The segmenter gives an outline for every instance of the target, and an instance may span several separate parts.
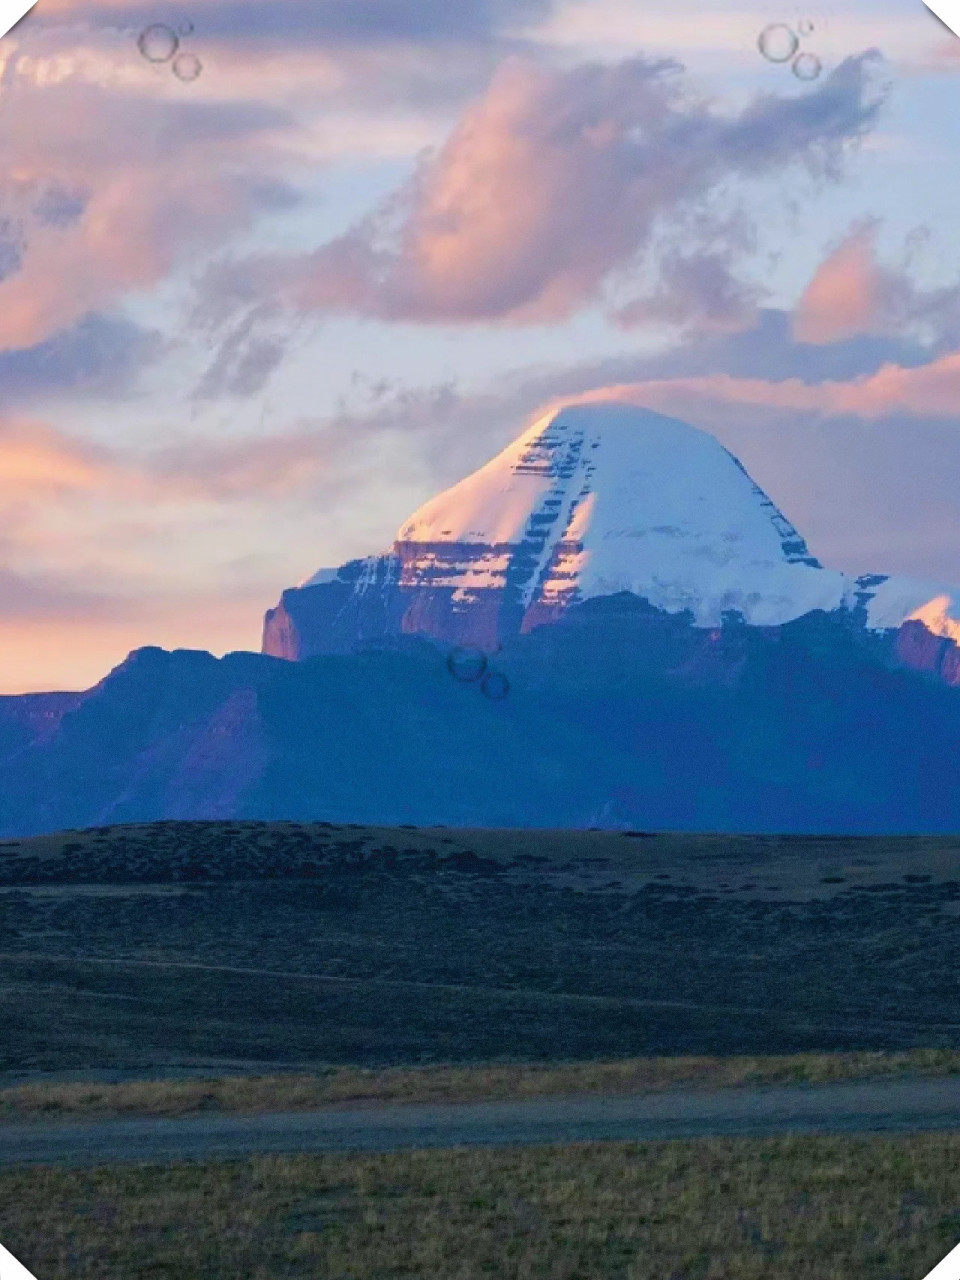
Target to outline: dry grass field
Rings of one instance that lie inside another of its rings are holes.
[[[960,1239],[960,1135],[860,1139],[816,1137],[637,1144],[618,1143],[353,1156],[290,1157],[162,1168],[140,1167],[68,1171],[46,1168],[0,1173],[0,1238],[42,1280],[160,1280],[276,1280],[281,1277],[321,1280],[534,1280],[892,1280],[920,1280]]]
[[[464,1102],[565,1096],[643,1094],[680,1088],[711,1089],[917,1077],[938,1077],[960,1074],[960,1052],[951,1050],[917,1050],[900,1053],[807,1054],[763,1057],[629,1059],[606,1062],[502,1064],[469,1067],[439,1066],[382,1069],[332,1068],[325,1073],[130,1081],[111,1083],[32,1083],[0,1089],[0,1122],[85,1120],[129,1116],[183,1116],[214,1113],[253,1114],[274,1111],[307,1111],[325,1107],[363,1104]]]

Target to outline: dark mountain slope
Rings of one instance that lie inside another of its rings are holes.
[[[941,832],[960,830],[960,690],[899,665],[889,640],[864,631],[853,615],[811,613],[777,628],[744,627],[733,615],[711,632],[624,593],[575,605],[560,621],[515,638],[490,663],[509,678],[509,695],[497,701],[450,675],[445,651],[417,638],[398,639],[390,650],[288,662],[260,655],[139,650],[97,686],[43,719],[27,699],[5,699],[0,730],[0,833],[18,835],[65,828],[169,818],[222,817],[494,826],[600,826],[722,831]]]

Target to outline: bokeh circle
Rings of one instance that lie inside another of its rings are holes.
[[[486,697],[491,700],[502,700],[508,695],[510,687],[507,677],[500,672],[488,671],[484,677],[481,686],[481,690]]]
[[[758,48],[762,55],[769,61],[776,63],[785,63],[791,61],[797,53],[799,46],[799,40],[795,32],[785,24],[772,24],[763,30],[758,39]]]
[[[179,79],[185,82],[195,81],[202,73],[202,64],[199,58],[192,54],[182,52],[175,60],[173,64],[173,70]]]
[[[143,30],[138,38],[138,46],[143,57],[152,63],[165,63],[173,59],[179,48],[179,38],[176,32],[170,27],[164,24],[153,24]]]
[[[811,53],[801,53],[793,61],[792,68],[793,74],[799,79],[805,81],[812,81],[818,78],[822,70],[822,63],[816,55]]]
[[[447,659],[447,666],[450,673],[456,680],[466,683],[476,682],[482,678],[487,668],[487,660],[485,655],[478,649],[467,647],[457,647],[452,650]]]

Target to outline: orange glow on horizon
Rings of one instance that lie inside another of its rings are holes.
[[[152,607],[143,619],[86,619],[70,621],[54,618],[32,621],[0,621],[0,653],[4,654],[0,671],[0,695],[84,690],[93,686],[137,648],[153,646],[169,649],[206,649],[218,655],[235,650],[260,650],[260,621],[255,607],[216,601],[202,610],[193,602],[184,602],[180,607],[170,606],[165,616]]]

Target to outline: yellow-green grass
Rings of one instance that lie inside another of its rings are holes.
[[[0,1121],[100,1118],[129,1115],[176,1116],[214,1111],[232,1113],[308,1110],[331,1105],[430,1102],[457,1102],[570,1095],[631,1094],[686,1087],[703,1089],[798,1083],[810,1084],[907,1076],[942,1076],[960,1073],[960,1050],[931,1049],[899,1052],[859,1052],[759,1057],[676,1057],[542,1064],[498,1064],[464,1067],[443,1065],[375,1070],[345,1067],[314,1075],[271,1075],[180,1080],[145,1080],[117,1083],[31,1083],[0,1090]]]
[[[805,1137],[660,1143],[596,1143],[564,1146],[266,1158],[170,1167],[106,1167],[84,1171],[40,1168],[0,1173],[0,1240],[42,1280],[95,1276],[117,1280],[237,1280],[311,1277],[315,1280],[472,1280],[490,1276],[516,1280],[783,1280],[920,1280],[960,1239],[960,1135],[867,1138]]]

